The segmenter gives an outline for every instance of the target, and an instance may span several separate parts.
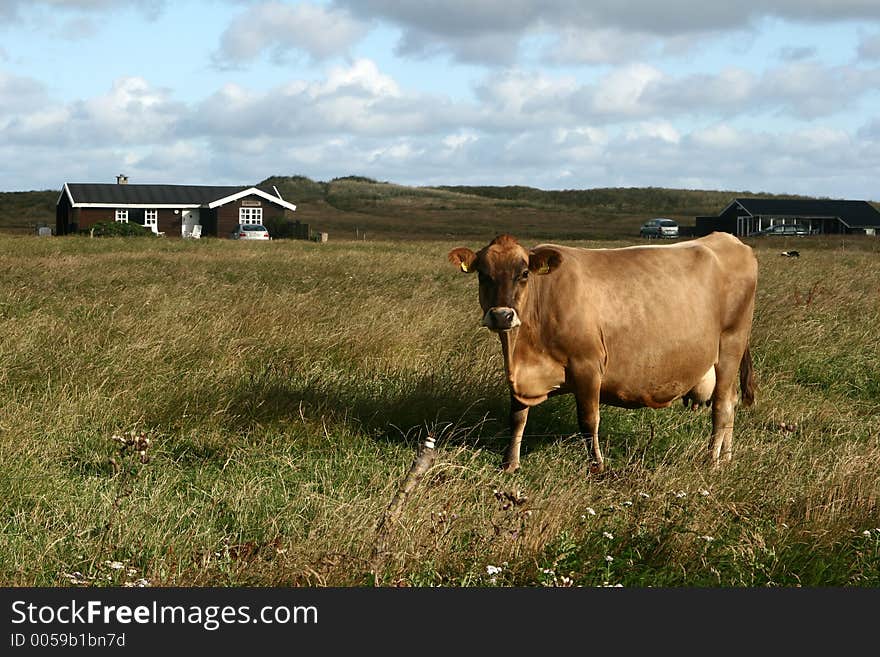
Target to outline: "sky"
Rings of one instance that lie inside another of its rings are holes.
[[[60,189],[65,182],[115,182],[117,173],[129,176],[129,182],[226,185],[254,184],[272,175],[302,175],[319,181],[354,174],[406,185],[525,185],[546,189],[649,186],[880,200],[880,0],[739,0],[735,3],[687,0],[307,0],[0,0],[0,191]]]

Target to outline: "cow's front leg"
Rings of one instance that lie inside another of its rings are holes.
[[[529,407],[519,401],[511,394],[509,422],[511,435],[511,441],[507,448],[502,465],[503,469],[508,472],[514,472],[519,468],[520,460],[520,448],[523,434],[527,422]]]
[[[599,410],[600,384],[598,377],[590,377],[589,379],[578,384],[575,391],[579,427],[582,434],[589,443],[592,459],[590,466],[590,473],[600,473],[604,471],[604,462],[599,443],[599,428],[600,414]]]

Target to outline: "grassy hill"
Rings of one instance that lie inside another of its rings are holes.
[[[636,236],[640,224],[653,216],[668,216],[685,225],[693,225],[695,216],[719,213],[734,197],[756,195],[745,191],[682,190],[659,188],[609,188],[550,191],[521,186],[451,186],[431,187],[407,186],[356,176],[340,177],[324,182],[301,176],[272,176],[257,184],[261,187],[277,189],[284,199],[297,204],[297,217],[314,230],[329,233],[331,239],[483,239],[505,231],[529,240],[598,239],[618,239]],[[54,226],[58,190],[0,193],[0,232],[32,232],[40,222]]]
[[[336,178],[328,182],[316,182],[301,176],[267,178],[260,186],[275,186],[285,199],[297,203],[300,220],[335,237],[350,239],[366,238],[481,239],[505,231],[527,239],[617,239],[635,236],[641,223],[654,216],[668,216],[685,225],[693,225],[695,216],[719,213],[734,197],[755,195],[751,192],[729,191],[682,190],[658,188],[614,188],[552,191],[520,186],[457,186],[423,187],[406,186],[359,177]]]
[[[47,190],[43,191],[7,192],[0,192],[0,232],[34,232],[37,225],[42,224],[55,227],[55,209],[59,194],[59,190]]]

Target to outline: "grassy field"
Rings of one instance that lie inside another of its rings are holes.
[[[880,241],[854,238],[756,243],[761,272],[752,347],[759,387],[757,405],[738,412],[732,463],[715,472],[702,466],[710,422],[707,412],[603,409],[601,430],[611,473],[602,477],[588,475],[586,446],[577,439],[573,398],[555,398],[532,411],[523,448],[523,468],[513,476],[498,471],[506,437],[507,398],[497,338],[481,328],[475,281],[445,262],[450,247],[480,247],[494,235],[472,226],[473,240],[236,243],[226,240],[41,238],[0,234],[0,329],[4,338],[0,361],[0,581],[3,585],[302,586],[764,586],[880,586]],[[376,528],[413,460],[418,444],[430,433],[438,438],[437,459],[388,533],[388,554],[375,560]],[[799,248],[800,259],[778,257],[785,248]]]

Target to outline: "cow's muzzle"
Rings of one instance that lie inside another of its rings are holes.
[[[521,325],[521,322],[515,309],[507,307],[497,307],[489,309],[485,314],[482,324],[493,331],[506,331],[511,330]]]

